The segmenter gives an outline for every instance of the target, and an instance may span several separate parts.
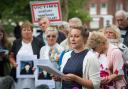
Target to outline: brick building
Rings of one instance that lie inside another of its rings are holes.
[[[96,29],[104,27],[108,25],[115,24],[115,18],[114,16],[116,12],[117,11],[122,9],[123,10],[128,11],[128,0],[88,0],[88,4],[86,5],[85,10],[88,10],[92,18],[92,20],[89,24],[89,28],[92,29]]]

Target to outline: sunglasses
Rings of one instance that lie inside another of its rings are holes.
[[[56,38],[56,36],[54,35],[48,35],[46,37],[48,38],[53,37],[51,38]]]

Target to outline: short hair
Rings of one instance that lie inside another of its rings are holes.
[[[52,25],[50,28],[49,26],[45,32],[47,35],[47,32],[52,32],[56,33],[57,36],[55,37],[58,38],[58,31],[56,27],[52,27]]]
[[[72,29],[77,29],[81,31],[81,36],[82,36],[84,40],[83,39],[85,45],[89,36],[89,32],[88,29],[87,29],[82,26],[78,26],[80,27],[75,27],[71,28],[70,32],[69,33],[69,37]]]
[[[90,34],[92,35],[89,37],[86,45],[88,46],[86,47],[93,49],[94,51],[96,47],[97,48],[101,43],[106,44],[107,44],[107,39],[102,32],[98,32],[94,31]]]
[[[36,89],[49,89],[48,85],[43,84],[38,86],[37,85]]]
[[[33,32],[33,27],[31,22],[29,21],[24,21],[22,25],[21,24],[21,29],[25,28],[29,28],[30,27]]]
[[[69,23],[65,21],[63,21],[61,26],[60,27],[62,26],[64,29],[65,30],[69,31]]]
[[[74,22],[75,24],[76,25],[72,27],[78,27],[82,26],[82,21],[79,19],[81,18],[75,17],[70,19],[69,18],[69,22]]]
[[[46,16],[42,16],[37,20],[40,21],[44,19],[49,23],[49,18]]]
[[[123,16],[126,20],[127,18],[128,17],[126,12],[124,10],[120,10],[116,12],[115,16],[117,17],[118,16]]]

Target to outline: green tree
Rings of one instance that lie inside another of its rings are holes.
[[[90,15],[89,14],[89,13],[84,10],[84,7],[88,1],[89,0],[74,0],[76,1],[72,0],[61,0],[61,4],[63,17],[63,20],[68,20],[70,18],[75,17],[79,17],[83,22],[88,21],[92,20],[91,19]]]

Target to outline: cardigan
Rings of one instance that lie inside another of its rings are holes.
[[[86,55],[83,61],[83,78],[91,80],[93,84],[94,88],[95,89],[99,89],[100,83],[100,63],[99,63],[97,55],[91,50],[89,50],[89,51]],[[63,73],[63,69],[68,60],[71,56],[71,52],[73,51],[68,51],[70,52],[65,53],[63,59],[62,58],[61,70]],[[87,89],[87,88],[83,86],[83,89]]]
[[[18,52],[22,45],[22,39],[18,39],[14,41],[13,44],[13,45],[10,52],[13,52],[16,60],[16,56]],[[32,49],[34,54],[38,56],[36,57],[39,58],[39,54],[41,46],[40,47],[39,43],[37,39],[33,37],[33,40],[31,44],[32,44]]]
[[[18,52],[22,46],[22,39],[18,39],[14,41],[13,44],[12,48],[11,49],[10,53],[13,52],[14,54],[15,62],[16,60],[16,56]],[[39,58],[39,55],[40,47],[39,43],[37,39],[33,37],[33,40],[31,44],[32,44],[32,49],[34,54],[38,56],[36,57]],[[14,78],[15,81],[17,81],[16,76],[16,68],[12,68],[11,71],[10,75]]]

